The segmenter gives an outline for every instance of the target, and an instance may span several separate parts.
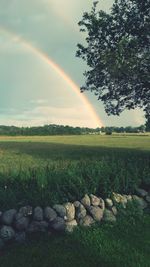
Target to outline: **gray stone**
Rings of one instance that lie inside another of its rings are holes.
[[[116,216],[118,212],[116,207],[114,206],[113,205],[112,210],[113,214]]]
[[[107,209],[105,209],[103,219],[105,222],[113,222],[111,223],[116,222],[116,218],[113,213],[113,212]]]
[[[100,199],[99,197],[100,201],[99,207],[104,211],[105,209],[105,203],[103,199],[101,197]]]
[[[144,199],[139,197],[135,195],[133,195],[133,200],[136,202],[139,207],[139,208],[143,209],[147,208],[148,204],[147,203]]]
[[[81,199],[81,203],[86,207],[88,207],[92,204],[91,203],[89,196],[87,194]]]
[[[43,221],[43,209],[41,207],[37,207],[34,209],[33,218],[35,221]]]
[[[66,221],[70,221],[74,220],[75,216],[75,208],[73,204],[69,202],[65,204],[64,205],[64,206],[66,210]]]
[[[127,200],[127,199],[125,195],[121,195],[116,193],[113,193],[113,199],[114,203],[119,204],[121,204],[123,208],[126,208]]]
[[[87,212],[84,206],[79,202],[79,204],[77,208],[76,209],[76,215],[75,216],[77,220],[79,220],[85,217],[87,213]]]
[[[88,209],[88,210],[90,214],[93,218],[95,221],[100,222],[102,220],[104,211],[102,211],[104,210],[99,207],[90,206]]]
[[[44,221],[32,221],[29,226],[27,230],[29,233],[44,232],[46,232],[48,228],[48,222]]]
[[[88,227],[95,223],[94,219],[89,215],[86,215],[85,217],[80,220],[79,224],[84,226],[87,227]]]
[[[3,240],[3,239],[0,238],[0,250],[2,250],[4,248],[5,244]]]
[[[112,208],[113,204],[113,202],[110,198],[106,198],[105,201],[107,209],[108,208]]]
[[[33,208],[30,206],[23,206],[25,207],[21,207],[19,210],[19,214],[20,212],[23,216],[28,217],[26,216],[31,216],[33,212]]]
[[[63,218],[61,217],[57,217],[51,224],[51,228],[54,230],[59,232],[60,230],[60,232],[65,230],[65,222]]]
[[[78,225],[76,220],[71,220],[73,221],[66,222],[66,231],[69,232],[73,232],[74,228]]]
[[[7,225],[11,225],[13,223],[15,216],[17,212],[15,209],[11,209],[6,211],[2,214],[2,216],[1,220],[3,224]]]
[[[74,204],[75,208],[77,208],[82,204],[78,201],[76,201],[72,204]]]
[[[131,195],[126,195],[127,202],[131,202],[133,199]]]
[[[136,192],[139,197],[143,197],[143,198],[147,196],[148,194],[148,192],[143,189],[139,188],[138,189],[137,187]]]
[[[0,236],[4,241],[8,241],[11,240],[15,237],[15,233],[14,229],[10,226],[5,226],[7,225],[3,226],[2,227],[0,231]]]
[[[150,195],[146,196],[145,200],[149,203],[150,203],[150,196],[148,196]]]
[[[53,206],[53,208],[57,213],[59,217],[65,218],[66,214],[66,208],[62,205],[57,204]]]
[[[26,230],[29,224],[29,218],[24,216],[22,213],[18,213],[16,214],[15,223],[15,228],[19,231],[21,231]]]
[[[116,203],[120,203],[120,202],[122,198],[122,196],[120,194],[113,192],[112,197],[114,202]]]
[[[100,199],[96,196],[92,194],[90,194],[90,197],[91,205],[95,206],[99,206],[100,202]]]
[[[57,216],[57,214],[52,208],[48,207],[47,206],[44,210],[44,215],[45,219],[49,221],[50,222],[54,221]]]
[[[23,233],[22,231],[20,232],[16,232],[15,236],[15,240],[16,242],[21,244],[24,243],[25,243],[26,239],[26,234],[23,230]]]

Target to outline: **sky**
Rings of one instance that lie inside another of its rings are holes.
[[[141,110],[127,111],[123,112],[120,117],[112,116],[107,116],[102,103],[95,96],[90,93],[80,93],[80,88],[84,83],[83,73],[86,69],[86,65],[82,60],[75,57],[78,43],[84,43],[84,34],[79,32],[78,22],[82,19],[83,12],[91,10],[92,0],[0,0],[0,125],[34,126],[54,123],[66,125],[88,127],[111,126],[136,126],[144,124],[144,116]],[[113,0],[101,0],[98,7],[108,12],[113,4]]]

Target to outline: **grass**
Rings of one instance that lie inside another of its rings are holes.
[[[8,251],[3,251],[0,257],[0,266],[4,267],[8,267],[11,261],[11,267],[52,267],[77,267],[75,266],[85,267],[149,267],[150,259],[150,233],[149,228],[150,220],[150,216],[146,215],[141,219],[137,220],[135,224],[131,223],[130,218],[128,218],[128,221],[122,219],[118,220],[117,224],[112,226],[108,224],[98,226],[88,229],[78,228],[70,235],[59,235],[43,236],[37,235],[33,237],[30,242],[26,245],[10,247]]]
[[[66,136],[36,137],[0,137],[0,209],[16,207],[26,204],[37,205],[49,205],[57,202],[61,203],[70,200],[80,199],[84,193],[95,193],[104,196],[110,194],[113,190],[119,192],[134,192],[135,187],[141,184],[149,189],[150,181],[150,136],[129,135],[99,136],[87,135],[89,136]],[[77,267],[150,267],[150,233],[149,229],[150,221],[150,215],[145,215],[141,218],[139,217],[133,218],[132,214],[124,215],[119,217],[115,225],[104,224],[87,229],[79,228],[75,230],[73,234],[61,235],[56,236],[52,234],[48,236],[37,235],[31,238],[29,243],[25,245],[14,245],[1,252],[0,257],[0,266],[5,267],[9,266],[14,267]]]
[[[110,136],[102,135],[79,135],[70,136],[72,135],[66,136],[15,136],[17,137],[9,136],[0,136],[0,142],[32,142],[58,144],[73,145],[92,146],[97,147],[128,148],[144,150],[150,150],[150,134],[144,135],[135,134],[135,135],[131,134],[127,135],[128,134],[115,134]]]
[[[0,199],[1,209],[10,208],[10,205],[17,206],[26,204],[39,205],[44,205],[71,200],[80,199],[86,193],[91,193],[100,194],[103,196],[109,195],[113,191],[132,193],[137,185],[142,184],[147,187],[150,185],[150,136],[122,136],[118,135],[110,136],[88,135],[86,136],[61,136],[39,137],[0,137]]]

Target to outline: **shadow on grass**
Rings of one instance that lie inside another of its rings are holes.
[[[132,157],[136,157],[136,158],[140,157],[144,158],[145,157],[150,159],[150,151],[137,149],[138,148],[121,148],[101,146],[96,146],[78,145],[54,143],[34,142],[3,142],[1,143],[0,144],[0,148],[9,152],[9,151],[17,155],[22,154],[27,154],[35,158],[53,160],[75,160],[88,159],[92,160],[96,159],[96,160],[100,159],[104,157],[113,157],[111,156],[127,158],[128,156]]]
[[[30,142],[4,142],[0,144],[0,149],[7,152],[6,159],[4,154],[4,162],[2,158],[2,162],[0,172],[0,203],[1,209],[16,207],[28,204],[35,206],[40,205],[44,206],[50,204],[63,203],[67,201],[74,201],[81,198],[85,193],[92,193],[105,197],[110,195],[112,191],[127,193],[133,193],[136,187],[140,185],[145,186],[145,189],[149,189],[150,181],[150,152],[129,148],[114,148],[79,145],[61,144],[56,143]],[[33,160],[28,159],[27,155],[33,157]]]

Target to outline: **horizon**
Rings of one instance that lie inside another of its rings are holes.
[[[99,127],[92,128],[84,126],[74,126],[66,124],[67,125],[63,124],[65,125],[61,124],[57,124],[53,123],[51,124],[46,124],[34,126],[30,126],[28,125],[24,126],[8,125],[4,125],[0,124],[0,127],[9,127],[24,128],[35,128],[49,126],[58,126],[65,127],[80,128],[96,129],[107,128],[127,128],[129,127],[134,128],[138,128],[142,126],[146,126],[143,124],[136,126],[131,125],[123,126],[117,126],[113,125],[109,126],[108,125]]]

